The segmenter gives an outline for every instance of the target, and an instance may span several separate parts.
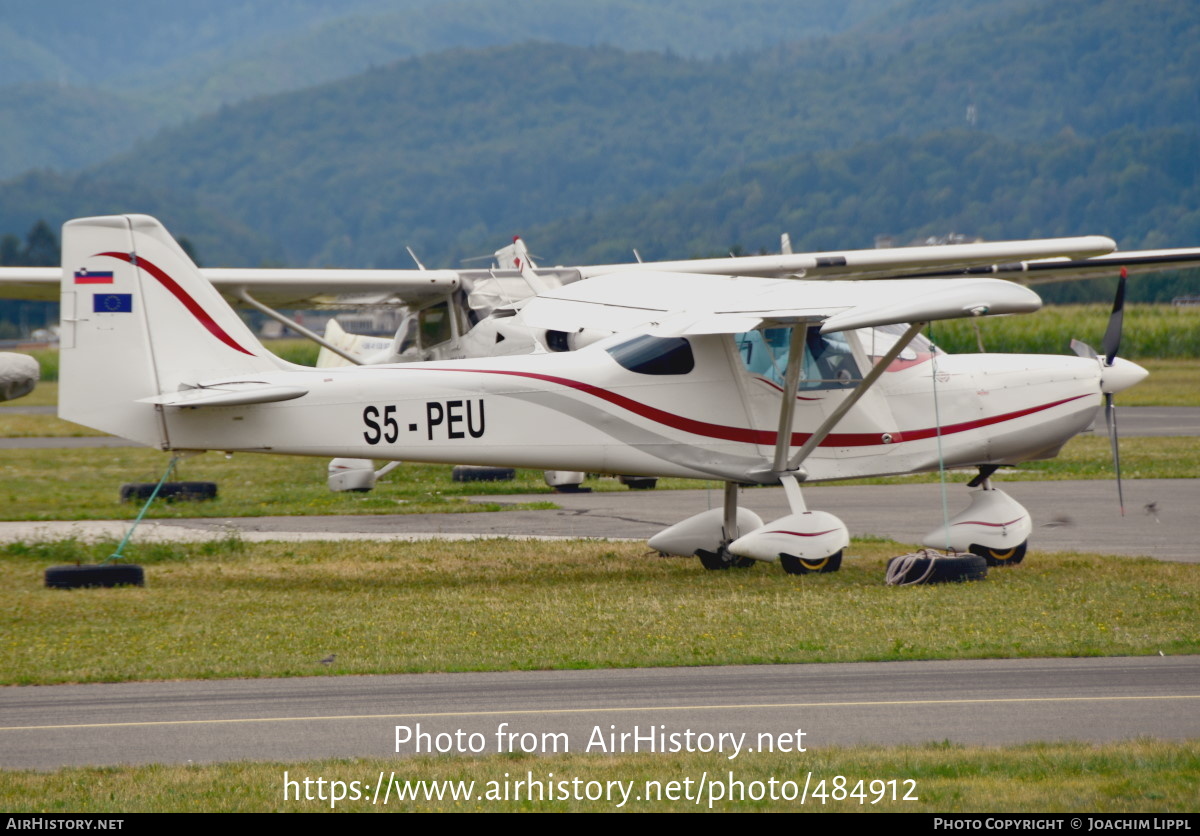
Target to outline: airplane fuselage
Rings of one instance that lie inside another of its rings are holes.
[[[524,467],[771,483],[777,478],[764,468],[774,450],[781,392],[769,378],[751,373],[740,361],[736,339],[726,334],[687,338],[693,364],[685,373],[631,371],[609,351],[616,339],[577,352],[338,369],[270,372],[254,377],[260,383],[306,389],[304,396],[276,403],[194,408],[144,406],[161,410],[162,447]],[[1100,402],[1098,364],[1081,358],[1037,355],[925,355],[921,360],[893,365],[803,465],[810,482],[985,464],[1008,464],[1050,456],[1093,421]],[[846,388],[801,389],[793,423],[792,447],[796,449],[850,391]],[[855,342],[860,365],[869,361]],[[728,397],[732,385],[744,397]]]

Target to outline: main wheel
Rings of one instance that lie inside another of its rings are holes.
[[[510,481],[515,479],[515,469],[510,468],[483,466],[469,466],[461,465],[453,467],[452,474],[452,481],[465,483],[470,482]]]
[[[658,480],[654,477],[637,477],[621,476],[620,481],[631,490],[651,490],[655,488]]]
[[[834,554],[820,560],[810,560],[786,554],[780,554],[779,558],[781,567],[789,574],[800,575],[812,573],[827,573],[839,571],[844,553],[840,550]]]
[[[703,567],[708,570],[724,570],[732,568],[742,569],[751,567],[756,563],[755,559],[733,555],[723,547],[715,552],[697,550],[696,555],[700,560]]]
[[[1013,566],[1021,563],[1026,555],[1027,541],[1019,544],[1008,550],[994,549],[975,544],[969,545],[969,552],[984,558],[988,566]]]
[[[45,585],[49,588],[65,589],[91,587],[111,587],[127,585],[136,586],[144,586],[144,572],[142,566],[129,564],[105,564],[103,565],[69,565],[50,567],[45,572]]]

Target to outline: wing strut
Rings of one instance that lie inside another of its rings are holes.
[[[314,332],[253,298],[244,288],[239,288],[233,293],[237,298],[269,317],[294,330],[301,335],[336,354],[354,365],[362,365],[362,361],[358,358],[332,344]]]
[[[778,462],[782,460],[790,446],[792,431],[790,414],[794,406],[795,390],[791,389],[786,393],[781,411],[780,431],[776,444],[776,472],[781,476],[799,469],[802,464],[829,434],[845,415],[880,377],[887,368],[911,342],[927,323],[917,322],[911,324],[906,332],[886,354],[875,365],[853,392],[837,407],[787,463],[785,468],[780,468]],[[798,379],[799,371],[793,372],[792,367],[802,362],[802,355],[789,353],[788,382],[794,376]],[[802,329],[796,328],[793,332],[793,346],[795,346],[796,333]],[[788,413],[784,426],[784,412]]]
[[[784,392],[781,404],[773,468],[776,473],[783,473],[794,468],[788,466],[788,455],[792,433],[794,411],[800,376],[802,370],[808,329],[814,325],[819,326],[819,322],[797,322],[791,330],[788,358],[789,362],[785,373]]]

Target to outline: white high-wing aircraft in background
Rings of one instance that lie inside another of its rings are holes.
[[[1101,356],[943,355],[919,335],[924,324],[939,319],[1033,312],[1041,305],[1036,293],[1017,284],[985,276],[814,282],[672,271],[661,265],[627,265],[540,293],[506,317],[527,330],[599,338],[578,350],[327,369],[293,366],[268,353],[160,224],[145,215],[77,219],[64,226],[59,416],[163,450],[249,452],[489,465],[718,479],[726,482],[725,507],[695,515],[649,541],[660,552],[699,556],[709,569],[767,560],[795,573],[835,570],[849,541],[846,526],[831,513],[806,508],[801,483],[952,468],[980,468],[967,509],[929,532],[928,544],[978,552],[997,562],[1019,562],[1032,528],[1029,512],[989,482],[995,467],[1054,456],[1065,442],[1092,423],[1103,400],[1144,378],[1144,369],[1116,357],[1120,319]],[[768,524],[737,503],[738,484],[783,484],[792,513]],[[854,269],[848,253],[825,265],[834,272]],[[774,256],[731,261],[749,266]]]
[[[530,297],[587,277],[639,270],[784,278],[820,277],[854,279],[999,275],[1025,285],[1200,266],[1199,249],[1178,249],[1116,253],[1112,239],[1095,237],[912,247],[793,255],[789,235],[781,236],[781,256],[740,257],[652,263],[627,263],[539,271],[520,237],[494,253],[496,268],[486,273],[463,271],[460,281],[470,292],[449,294],[437,300],[411,306],[393,339],[346,333],[335,319],[329,321],[317,366],[336,367],[354,363],[365,365],[572,350],[612,335],[613,331],[602,326],[571,331],[566,320],[545,319],[540,328],[530,328],[524,319],[512,317]],[[330,462],[328,483],[332,490],[369,490],[380,476],[396,466],[392,463],[377,471],[371,459],[342,459]],[[546,482],[558,490],[577,490],[587,474],[580,472],[546,471]],[[619,480],[633,488],[653,488],[655,478],[620,475]]]

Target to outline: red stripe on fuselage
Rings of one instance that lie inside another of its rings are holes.
[[[250,356],[256,356],[241,346],[211,318],[209,314],[172,278],[163,270],[144,258],[121,252],[104,252],[96,255],[116,258],[143,269],[151,275],[181,302],[190,313],[215,337],[228,346]]]
[[[759,376],[754,376],[752,379],[764,384],[777,391],[783,393],[785,389],[771,381]],[[795,399],[803,401],[819,401],[823,398],[815,397],[806,397],[797,395]]]
[[[837,529],[832,529],[830,530],[810,533],[786,530],[774,530],[764,533],[771,534],[781,534],[805,537],[813,537],[822,536],[839,530]]]
[[[460,372],[520,377],[538,380],[574,389],[601,399],[663,425],[697,435],[723,440],[773,446],[777,436],[777,431],[758,430],[716,424],[700,421],[671,413],[587,383],[550,375],[523,371],[455,368],[427,368],[410,369],[416,371]],[[992,417],[940,427],[941,436],[950,435],[1000,423],[1049,409],[1091,395],[1080,395]],[[832,433],[819,445],[823,447],[855,447],[884,445],[880,433]],[[939,434],[937,426],[923,429],[891,433],[892,441],[888,446],[903,442],[932,438]],[[813,434],[796,432],[792,436],[791,446],[799,446],[805,443]]]
[[[982,521],[965,521],[953,524],[956,526],[963,525],[977,525],[991,527],[1004,527],[1012,525],[1020,521],[1025,516],[1020,516],[1011,521],[1002,523],[997,523]]]

